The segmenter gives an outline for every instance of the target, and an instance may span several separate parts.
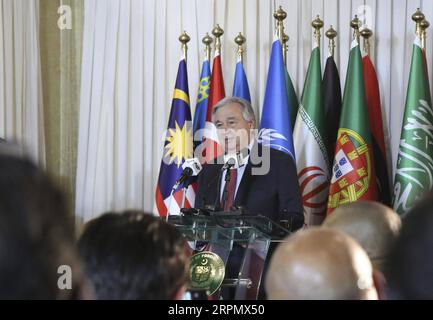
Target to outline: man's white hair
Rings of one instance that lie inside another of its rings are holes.
[[[254,111],[251,105],[247,100],[237,97],[226,97],[218,102],[213,108],[212,111],[212,116],[214,116],[218,109],[219,109],[231,103],[236,103],[240,105],[242,109],[242,114],[245,121],[249,122],[253,121],[255,125],[256,121]]]

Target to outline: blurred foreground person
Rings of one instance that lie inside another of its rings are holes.
[[[377,299],[378,295],[374,285],[372,265],[365,251],[351,238],[342,232],[325,228],[312,228],[293,235],[278,246],[271,260],[266,282],[266,288],[268,299],[303,300],[316,300],[320,299],[329,300],[340,300],[347,299],[354,300]]]
[[[403,223],[400,236],[391,249],[385,270],[385,274],[388,284],[388,288],[387,295],[389,299],[433,299],[433,194],[429,194],[426,198],[413,208],[403,219]]]
[[[401,220],[398,214],[394,212],[391,208],[377,202],[369,201],[359,201],[340,206],[324,221],[323,226],[327,227],[334,228],[347,234],[359,243],[367,253],[372,263],[375,274],[376,286],[380,288],[379,293],[384,294],[386,282],[383,274],[384,264],[389,254],[389,250],[398,237],[401,226]],[[385,296],[380,296],[379,299],[385,299]]]
[[[328,216],[324,222],[323,226],[337,229],[347,234],[357,241],[362,246],[369,256],[374,268],[382,271],[391,246],[396,240],[399,234],[401,226],[401,220],[398,214],[394,212],[391,208],[377,202],[369,201],[358,201],[345,205],[341,206],[334,210],[332,215]]]
[[[78,257],[74,249],[74,240],[73,217],[68,214],[62,193],[54,186],[45,174],[34,165],[31,161],[10,155],[6,152],[0,152],[0,285],[0,299],[64,299],[91,298],[91,293],[87,288],[81,274]]]
[[[78,243],[79,251],[85,265],[85,271],[94,286],[95,293],[98,299],[118,300],[155,299],[167,300],[172,299],[181,299],[185,293],[188,277],[189,259],[184,238],[174,227],[164,221],[143,212],[128,211],[121,214],[109,213],[91,221],[86,225],[83,233]]]

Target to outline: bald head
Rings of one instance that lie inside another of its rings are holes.
[[[372,266],[366,253],[353,239],[341,232],[326,228],[312,228],[291,236],[277,248],[271,260],[266,280],[266,288],[269,299],[322,299],[326,300],[337,299],[377,299],[377,294],[373,284],[372,271]]]
[[[375,269],[382,270],[383,264],[388,254],[389,249],[393,242],[397,239],[401,225],[400,217],[390,208],[379,203],[371,201],[359,201],[338,207],[324,222],[323,226],[337,229],[347,234],[357,241],[364,249],[371,260]]]

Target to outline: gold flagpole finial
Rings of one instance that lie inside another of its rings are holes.
[[[286,18],[287,17],[287,13],[283,10],[281,6],[278,7],[280,8],[276,11],[275,11],[273,15],[276,20],[277,20],[276,25],[277,35],[281,43],[282,44],[283,44],[283,40],[284,28],[283,22]]]
[[[224,34],[224,30],[221,28],[219,24],[217,24],[216,27],[213,28],[212,33],[215,37],[215,51],[217,51],[219,52],[221,48],[221,42],[220,37]]]
[[[234,40],[237,45],[238,45],[237,54],[241,62],[242,60],[243,62],[243,56],[244,50],[243,45],[246,41],[246,39],[242,34],[240,31],[239,33],[235,38]]]
[[[312,21],[311,25],[314,29],[314,35],[316,39],[317,43],[317,44],[320,48],[321,33],[320,29],[324,26],[324,23],[320,18],[318,14],[315,19]]]
[[[212,36],[211,38],[207,32],[206,35],[203,37],[202,42],[205,46],[205,52],[207,60],[210,61],[211,57],[211,45],[213,41]]]
[[[357,40],[358,44],[360,39],[360,34],[359,29],[361,25],[361,21],[359,19],[357,15],[356,14],[353,20],[351,20],[350,25],[354,30],[353,37]]]
[[[426,47],[426,37],[427,33],[426,31],[430,24],[427,20],[426,21],[425,19],[420,22],[421,38],[421,46],[424,50]]]
[[[419,8],[417,8],[416,12],[412,15],[412,19],[416,24],[416,34],[420,37],[422,36],[421,23],[425,18],[424,14],[423,14]]]
[[[289,37],[288,35],[284,33],[283,36],[283,55],[284,63],[287,67],[287,59],[288,45]]]
[[[363,48],[364,52],[368,55],[370,55],[370,43],[369,39],[373,34],[373,32],[369,29],[366,26],[360,33],[363,38]]]
[[[332,24],[328,30],[327,30],[325,34],[326,36],[329,40],[329,47],[328,45],[329,50],[329,54],[332,56],[334,56],[335,44],[335,38],[336,38],[338,34],[336,30],[334,29],[333,28]]]
[[[188,50],[187,44],[190,40],[190,38],[186,32],[185,30],[179,37],[178,39],[182,44],[182,49],[184,54],[185,60],[186,62],[187,60],[187,48]]]

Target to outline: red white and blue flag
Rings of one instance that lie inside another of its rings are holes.
[[[217,49],[214,57],[210,85],[210,93],[208,99],[208,105],[206,117],[206,120],[203,138],[203,143],[195,151],[202,163],[211,163],[220,155],[224,153],[224,150],[222,146],[219,142],[217,131],[215,126],[212,122],[212,109],[217,103],[225,97],[225,91],[221,63],[221,58],[219,50]]]

